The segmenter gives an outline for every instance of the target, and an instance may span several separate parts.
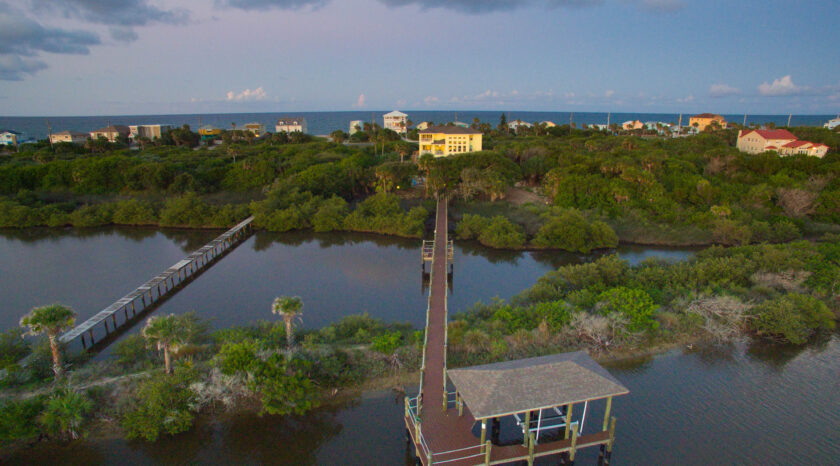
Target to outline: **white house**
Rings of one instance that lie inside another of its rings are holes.
[[[275,129],[277,133],[284,132],[289,133],[296,132],[307,133],[307,124],[305,118],[301,117],[282,117],[278,119]]]
[[[832,119],[828,121],[828,122],[824,124],[824,127],[830,130],[832,130],[837,127],[840,126],[840,117],[837,118],[833,119]]]
[[[408,115],[404,113],[395,110],[391,112],[383,115],[384,128],[392,130],[398,133],[405,133],[407,130],[407,119]]]
[[[88,140],[89,134],[80,132],[70,131],[64,131],[56,133],[50,135],[50,144],[64,143],[83,144]]]
[[[133,141],[139,138],[144,137],[150,140],[160,139],[164,133],[172,129],[170,125],[152,124],[154,125],[129,125],[129,139]]]
[[[430,127],[431,126],[430,122],[426,121],[423,121],[416,125],[415,128],[420,131],[424,130]]]
[[[523,127],[531,128],[533,125],[530,123],[518,119],[508,122],[508,125],[509,129],[517,130],[520,126]]]
[[[21,133],[12,130],[4,129],[0,129],[0,145],[14,146],[18,145]]]
[[[354,120],[350,122],[349,129],[348,133],[351,135],[355,133],[363,130],[364,126],[364,122],[361,120]]]

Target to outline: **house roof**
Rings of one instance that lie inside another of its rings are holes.
[[[449,377],[476,419],[483,419],[508,415],[527,411],[553,407],[627,394],[629,390],[583,351],[577,351],[533,358],[448,370]]]
[[[742,137],[752,132],[754,132],[759,135],[765,139],[772,140],[795,140],[798,138],[787,130],[782,129],[772,130],[762,130],[748,130],[741,135]]]
[[[388,113],[382,116],[387,117],[407,117],[408,115],[399,111],[395,110],[393,111]]]
[[[82,136],[86,137],[90,134],[81,132],[65,130],[66,131],[56,132],[58,133],[53,133],[54,136]]]
[[[301,125],[305,123],[305,118],[301,117],[282,117],[277,120],[277,125]]]
[[[0,134],[5,133],[9,133],[17,135],[23,134],[21,133],[13,130],[7,129],[0,129]]]
[[[457,126],[431,126],[419,131],[420,134],[482,134],[481,131],[475,130],[470,128],[466,128]]]
[[[798,140],[796,140],[783,145],[782,147],[789,148],[797,148],[805,145],[809,145],[813,144],[808,141]]]
[[[94,133],[110,133],[114,132],[123,133],[130,133],[130,130],[128,126],[120,125],[112,125],[92,131]]]
[[[723,119],[722,115],[707,113],[703,113],[701,114],[695,115],[690,118],[718,119]]]

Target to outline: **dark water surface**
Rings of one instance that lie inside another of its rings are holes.
[[[674,351],[650,358],[606,364],[611,373],[630,389],[630,395],[614,399],[613,412],[618,419],[613,465],[680,465],[689,464],[824,465],[837,464],[840,448],[840,339],[836,336],[824,342],[797,349],[740,346]],[[402,420],[403,407],[401,397],[391,392],[369,392],[349,402],[319,409],[305,418],[245,415],[233,416],[216,423],[201,423],[190,432],[152,444],[119,440],[87,440],[66,445],[40,444],[2,460],[12,464],[174,464],[402,465],[407,463]],[[585,428],[586,433],[600,429],[603,403],[593,404]],[[595,464],[597,450],[580,451],[576,464]]]
[[[410,322],[419,328],[424,326],[426,295],[422,290],[419,240],[349,233],[317,234],[306,232],[279,233],[257,232],[155,310],[155,314],[195,311],[218,328],[274,318],[270,312],[270,303],[277,295],[300,295],[304,302],[303,327],[320,328],[350,314],[365,312],[390,322]],[[56,302],[71,306],[78,314],[77,322],[85,320],[218,235],[219,232],[122,228],[86,230],[50,230],[0,231],[0,329],[4,330],[18,325],[19,318],[33,307]],[[562,265],[592,258],[560,252],[523,252],[497,251],[469,243],[456,244],[455,270],[449,308],[451,313],[468,308],[478,300],[488,301],[495,296],[507,298],[532,285],[542,274]],[[679,260],[691,255],[692,251],[628,247],[620,247],[618,252],[633,263],[651,255]]]

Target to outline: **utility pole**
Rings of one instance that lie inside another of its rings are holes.
[[[746,112],[744,115],[743,126],[746,127],[747,116]]]
[[[570,136],[572,133],[573,115],[573,112],[570,112],[570,117],[569,132]]]
[[[52,144],[51,131],[51,127],[48,119],[46,119],[46,123],[48,131],[48,137],[50,146],[52,149],[53,142]]]
[[[607,128],[608,130],[610,126],[610,121],[611,113],[609,112],[608,111]]]
[[[791,114],[789,114],[788,122],[787,123],[787,127],[790,127],[791,120],[792,116],[792,112]]]

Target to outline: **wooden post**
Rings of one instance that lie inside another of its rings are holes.
[[[528,437],[529,441],[527,442],[528,444],[528,456],[529,454],[528,461],[528,466],[533,466],[534,460],[534,456],[535,438],[533,434],[529,433]]]
[[[147,307],[146,302],[145,295],[145,291],[141,296],[142,301],[144,309],[145,308]]]
[[[614,443],[615,437],[615,433],[616,417],[612,417],[611,420],[609,430],[609,439],[607,445],[607,456],[608,458],[611,454]]]
[[[576,451],[576,446],[578,435],[578,429],[573,429],[572,432],[571,445],[569,453],[570,465],[574,463]]]
[[[409,418],[410,414],[409,404],[409,400],[408,396],[405,396],[404,398],[405,410],[405,417],[408,418]]]
[[[93,329],[91,329],[87,332],[89,332],[89,339],[91,343],[92,346],[95,342],[93,334]]]
[[[86,349],[87,345],[86,347],[85,336],[83,332],[81,335],[81,341],[84,349]]]
[[[458,415],[461,416],[463,415],[463,407],[464,403],[462,397],[461,399],[460,393],[456,392],[456,400],[458,408]]]
[[[569,438],[571,419],[572,419],[573,409],[574,404],[569,404],[567,408],[566,416],[565,421],[565,428],[564,439],[568,439]]]
[[[482,420],[481,430],[481,434],[480,439],[482,444],[484,444],[486,439],[486,420]]]
[[[127,314],[128,307],[126,306],[123,307],[124,312],[124,316],[126,321],[128,320],[128,312]]]
[[[492,444],[489,440],[484,443],[485,447],[485,465],[489,465],[490,464],[491,452]]]
[[[135,301],[133,301],[131,302],[132,314],[135,315],[136,315],[136,310]]]
[[[108,325],[107,317],[103,322],[106,330],[106,335],[110,333]]]
[[[115,313],[111,314],[111,315],[114,328],[115,331],[117,327],[116,314],[116,313]]]
[[[525,420],[523,426],[523,446],[527,445],[530,435],[530,422],[531,412],[530,410],[525,413]]]
[[[603,423],[602,431],[606,431],[608,427],[608,423],[611,409],[612,400],[612,396],[611,396],[607,398],[607,402],[604,416]]]

